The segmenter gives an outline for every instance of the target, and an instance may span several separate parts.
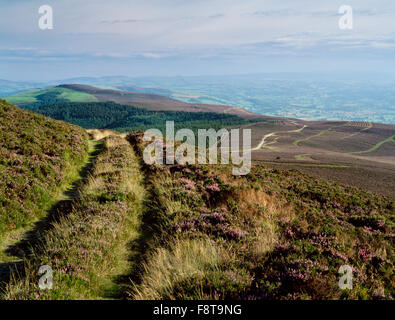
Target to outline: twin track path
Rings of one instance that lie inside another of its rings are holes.
[[[124,137],[111,132],[105,133],[101,132],[99,137],[91,133],[95,140],[91,141],[92,146],[89,159],[81,172],[81,176],[60,198],[44,219],[36,222],[34,226],[15,237],[5,245],[3,255],[7,260],[2,260],[0,265],[2,285],[0,289],[0,299],[43,299],[48,300],[79,299],[83,300],[123,298],[125,279],[131,272],[136,262],[130,261],[138,254],[132,250],[129,244],[136,241],[140,235],[140,224],[145,190],[142,182],[143,178],[138,161],[131,146]],[[44,265],[49,265],[53,271],[53,288],[49,290],[40,290],[37,285],[40,277],[37,270]]]

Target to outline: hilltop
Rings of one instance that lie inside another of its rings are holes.
[[[150,110],[161,111],[207,112],[224,113],[238,116],[249,119],[254,118],[259,118],[259,116],[242,108],[225,105],[216,105],[184,102],[162,95],[150,93],[125,91],[110,89],[106,89],[78,84],[62,84],[57,86],[45,89],[33,90],[24,92],[3,98],[9,102],[24,107],[33,108],[38,105],[56,102],[106,102],[110,101],[126,105],[130,105]],[[126,87],[130,90],[134,87]]]

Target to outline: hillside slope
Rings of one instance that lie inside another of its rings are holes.
[[[25,108],[32,109],[43,114],[88,128],[104,128],[127,132],[155,127],[163,129],[166,120],[174,120],[177,128],[216,128],[233,126],[237,128],[247,128],[252,130],[253,160],[287,168],[296,168],[317,176],[331,179],[339,182],[363,187],[371,191],[393,196],[395,192],[395,125],[364,122],[329,121],[308,121],[297,119],[272,117],[256,115],[240,108],[220,105],[206,105],[183,102],[159,95],[140,92],[129,92],[110,89],[105,89],[79,84],[71,84],[54,87],[41,91],[33,91],[6,98],[12,101],[16,101]],[[223,119],[221,116],[237,116],[248,121],[244,123],[238,119]],[[190,112],[186,117],[170,113],[179,111]],[[125,106],[144,110],[142,115]],[[150,114],[150,111],[169,112],[169,114]],[[190,114],[203,111],[207,113],[196,116]],[[93,105],[95,101],[102,101],[103,105]],[[108,100],[119,105],[110,104],[106,111]],[[71,101],[77,105],[68,105]],[[207,111],[215,115],[210,116]]]
[[[143,214],[144,249],[145,259],[133,278],[135,283],[128,292],[132,299],[282,299],[290,300],[309,299],[393,299],[395,294],[393,261],[395,208],[393,199],[354,188],[315,178],[295,170],[279,170],[258,164],[247,176],[232,176],[230,166],[218,166],[146,165],[145,170],[151,191],[149,204]],[[341,290],[338,285],[340,277],[339,268],[344,265],[351,266],[353,274],[353,290]],[[138,132],[127,137],[140,156],[146,144]]]
[[[362,187],[371,191],[395,196],[395,125],[364,122],[329,121],[308,121],[296,119],[261,116],[250,113],[241,108],[217,105],[206,105],[182,102],[165,96],[138,92],[128,92],[76,84],[58,86],[41,91],[33,91],[6,98],[12,101],[19,101],[21,106],[49,116],[88,128],[104,128],[127,132],[155,127],[163,130],[166,120],[175,120],[177,129],[184,128],[219,128],[224,127],[247,128],[252,130],[253,160],[287,168],[296,168],[319,177],[328,178],[343,183]],[[184,115],[172,113],[181,111],[189,113]],[[231,116],[239,116],[244,122]],[[143,110],[141,114],[136,108]],[[200,114],[196,117],[193,113]]]
[[[87,154],[88,146],[88,137],[83,129],[63,122],[54,120],[35,113],[18,108],[0,99],[0,127],[1,131],[0,140],[0,238],[3,233],[29,224],[37,215],[41,215],[48,207],[67,176],[79,167]]]
[[[96,97],[88,93],[82,92],[67,88],[59,87],[52,87],[47,89],[40,89],[30,90],[13,95],[14,96],[5,97],[5,100],[16,105],[24,106],[25,105],[32,105],[31,108],[36,105],[40,105],[49,103],[60,102],[72,101],[85,102],[97,102],[98,100]]]

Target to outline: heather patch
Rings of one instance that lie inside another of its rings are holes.
[[[187,276],[172,283],[172,290],[162,294],[158,292],[156,298],[187,299],[392,299],[394,295],[393,280],[393,230],[394,222],[393,199],[335,183],[310,177],[295,170],[286,171],[256,165],[246,177],[234,177],[226,166],[166,165],[160,166],[146,166],[145,171],[150,179],[157,203],[149,212],[157,217],[150,222],[159,227],[154,231],[161,236],[151,240],[150,247],[159,246],[170,253],[176,241],[198,239],[213,243],[217,249],[227,252],[231,258],[202,274]],[[339,267],[346,264],[352,267],[354,285],[352,290],[341,290],[338,285],[339,277]],[[137,150],[141,149],[138,136],[130,135],[128,139]],[[145,266],[144,287],[150,286],[149,281],[145,277],[150,274],[149,258]]]
[[[83,129],[60,121],[53,120],[29,111],[23,110],[9,104],[4,101],[0,101],[0,126],[2,133],[0,137],[0,234],[26,226],[48,209],[70,175],[83,164],[88,151],[88,138]]]

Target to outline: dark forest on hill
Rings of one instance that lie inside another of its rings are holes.
[[[42,98],[41,102],[23,106],[25,108],[55,119],[65,121],[82,127],[86,129],[110,129],[122,132],[126,132],[138,130],[144,130],[152,128],[156,128],[164,132],[166,121],[174,121],[176,130],[183,128],[187,128],[195,131],[200,128],[208,129],[212,128],[217,130],[229,126],[246,124],[257,120],[246,120],[235,115],[214,113],[215,112],[195,112],[173,111],[154,111],[126,105],[122,105],[112,102],[67,102],[59,100],[57,97],[47,96]]]

